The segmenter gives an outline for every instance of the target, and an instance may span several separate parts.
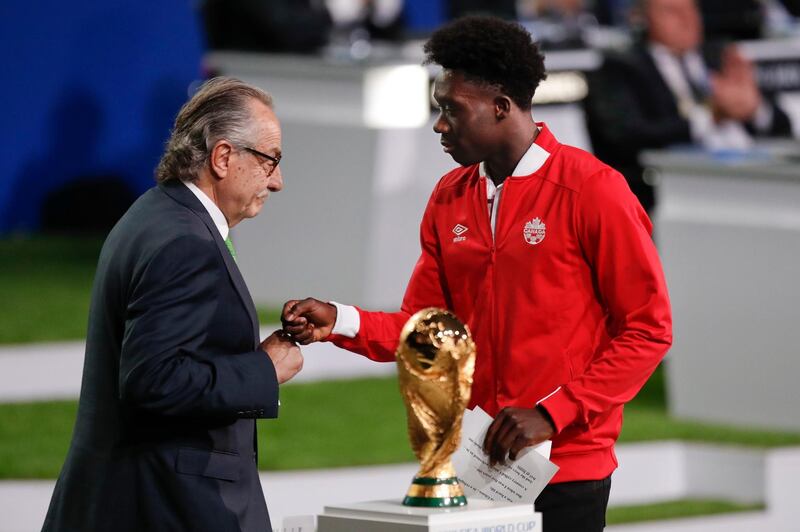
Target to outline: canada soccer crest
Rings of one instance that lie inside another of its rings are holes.
[[[537,217],[526,223],[523,232],[524,237],[526,242],[532,245],[538,244],[544,240],[546,233],[546,227],[545,223],[541,221],[541,219]]]

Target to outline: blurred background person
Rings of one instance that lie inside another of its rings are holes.
[[[630,20],[630,10],[631,6],[635,0],[594,0],[593,5],[593,11],[598,21],[602,25],[607,26],[628,27]]]
[[[598,26],[597,17],[590,10],[586,0],[523,0],[518,3],[519,17],[526,22],[526,25],[545,49],[555,49],[582,48],[587,46],[586,30]]]
[[[201,7],[209,48],[214,49],[247,50],[289,52],[313,52],[327,43],[332,24],[330,14],[323,0],[205,0]]]
[[[721,38],[732,39],[752,39],[771,36],[786,29],[793,24],[793,18],[800,16],[800,0],[700,0],[698,6],[704,21],[704,32],[707,39]],[[631,24],[631,12],[635,11],[638,0],[589,0],[593,12],[601,25],[623,27],[628,28]],[[534,3],[538,0],[523,0],[527,3]]]
[[[732,44],[722,48],[704,47],[702,18],[695,0],[642,0],[639,5],[645,26],[645,35],[629,50],[622,53],[608,53],[600,70],[589,75],[589,94],[585,102],[587,125],[595,153],[600,159],[622,172],[645,209],[651,212],[655,204],[653,184],[645,179],[638,157],[643,150],[691,143],[713,150],[750,148],[754,136],[791,136],[790,119],[769,94],[763,94],[759,89],[752,64]]]
[[[361,61],[373,56],[373,41],[398,41],[404,38],[406,29],[403,10],[404,6],[403,0],[325,0],[333,21],[329,48],[325,53],[338,59]]]
[[[335,33],[349,37],[351,41],[357,38],[363,38],[387,40],[396,40],[403,37],[404,27],[403,13],[404,5],[404,0],[326,0],[326,5],[332,17],[334,23]]]
[[[517,6],[519,2],[516,0],[447,0],[447,7],[450,18],[453,19],[468,15],[482,14],[495,16],[509,20],[513,20],[517,19]]]
[[[778,35],[787,31],[787,26],[792,24],[791,17],[800,16],[800,1],[796,0],[699,0],[699,6],[704,22],[704,33],[707,40],[723,39],[728,40],[749,40]]]

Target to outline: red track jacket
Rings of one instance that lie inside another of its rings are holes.
[[[533,407],[540,401],[555,423],[551,460],[561,468],[552,482],[601,479],[609,475],[617,465],[613,447],[622,427],[623,405],[637,393],[671,345],[671,312],[662,269],[651,236],[652,225],[621,175],[585,151],[559,143],[543,123],[535,143],[550,155],[533,174],[508,176],[503,186],[493,237],[487,205],[485,177],[480,175],[480,165],[457,168],[444,176],[433,191],[421,223],[421,255],[410,279],[400,313],[359,311],[360,329],[354,339],[335,334],[329,339],[341,347],[380,361],[393,361],[401,328],[413,312],[431,306],[448,308],[469,325],[478,349],[470,407],[479,405],[493,416],[505,406]]]

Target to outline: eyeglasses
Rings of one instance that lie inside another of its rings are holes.
[[[252,154],[267,160],[270,161],[269,169],[267,172],[268,177],[272,175],[272,174],[279,164],[282,158],[282,155],[272,156],[266,154],[251,147],[245,146],[241,148],[245,150]]]

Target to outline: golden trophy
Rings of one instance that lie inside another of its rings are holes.
[[[460,443],[462,417],[470,397],[475,360],[475,346],[468,328],[451,312],[436,308],[426,308],[414,314],[404,326],[396,354],[400,389],[406,408],[411,446],[421,466],[402,503],[407,506],[441,507],[464,506],[467,502],[450,459]]]

